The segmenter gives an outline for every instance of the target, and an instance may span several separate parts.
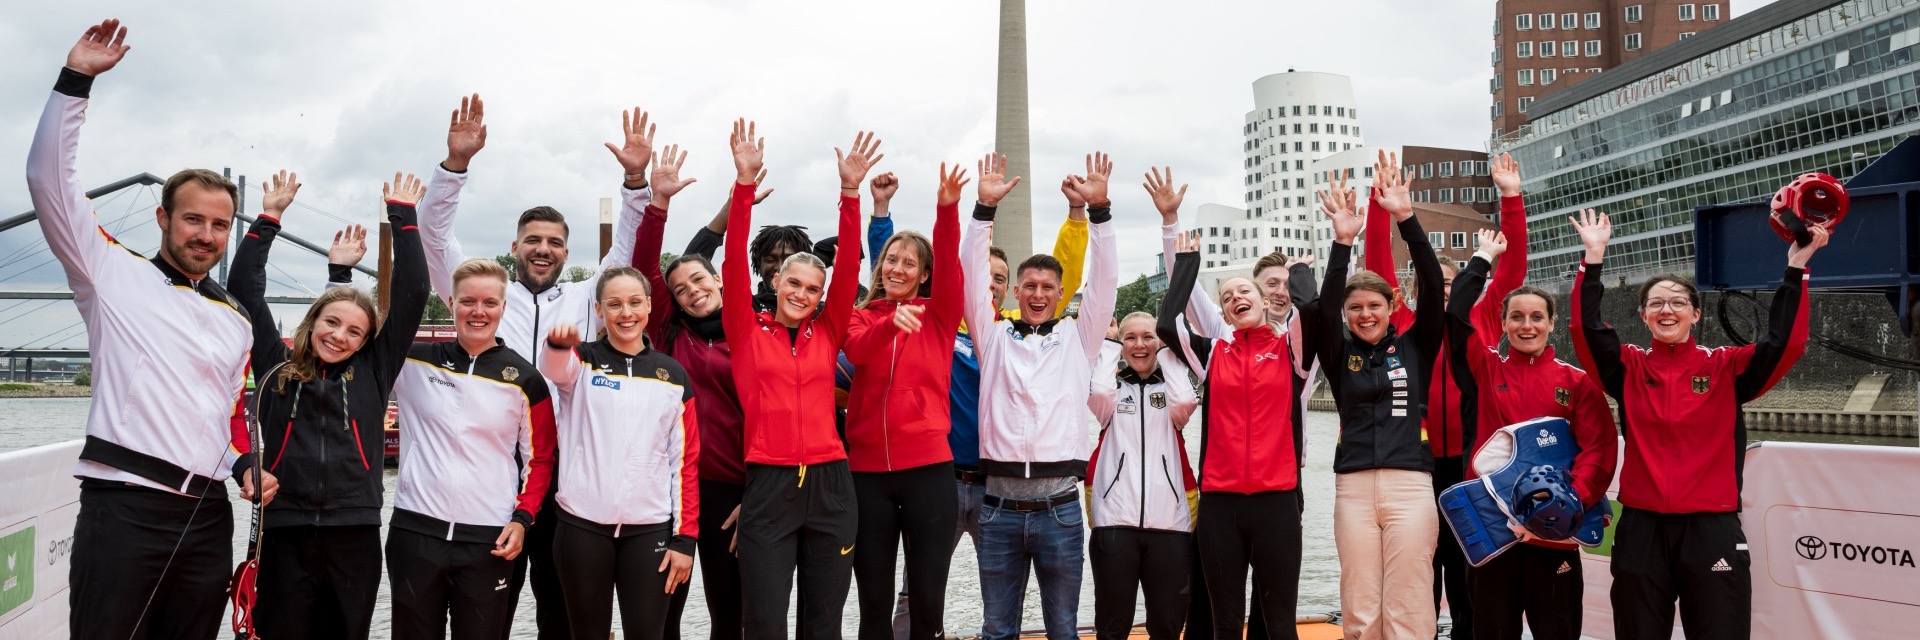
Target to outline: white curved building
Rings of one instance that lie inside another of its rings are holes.
[[[1262,255],[1276,251],[1290,255],[1324,255],[1328,229],[1316,211],[1315,192],[1324,176],[1315,174],[1335,167],[1317,165],[1323,158],[1365,148],[1358,108],[1350,78],[1341,74],[1291,71],[1261,77],[1252,84],[1256,107],[1247,113],[1243,124],[1244,220],[1236,228],[1228,264],[1248,267]],[[1371,177],[1357,171],[1355,178]]]

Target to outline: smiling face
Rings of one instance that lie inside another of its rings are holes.
[[[454,285],[455,293],[451,310],[456,323],[456,333],[460,341],[467,344],[478,344],[493,341],[504,307],[505,281],[489,277],[476,276],[463,279]]]
[[[1143,376],[1152,372],[1157,365],[1156,356],[1162,345],[1155,330],[1155,318],[1143,314],[1129,316],[1120,326],[1120,337],[1123,359],[1127,366]]]
[[[357,302],[350,300],[337,300],[323,307],[312,323],[309,348],[318,359],[327,364],[334,364],[347,360],[362,347],[371,331],[372,320]]]
[[[530,220],[521,225],[516,239],[510,249],[516,260],[516,278],[532,291],[542,291],[554,284],[563,270],[568,257],[567,230],[563,223],[540,220]]]
[[[1052,318],[1054,307],[1062,295],[1060,287],[1060,274],[1049,269],[1039,268],[1027,268],[1020,272],[1015,294],[1022,320],[1031,325],[1038,325]]]
[[[719,277],[699,262],[689,261],[675,266],[673,271],[665,275],[669,290],[680,309],[690,316],[696,318],[706,318],[717,312],[721,306],[722,285]]]
[[[1512,352],[1533,357],[1545,351],[1552,330],[1553,318],[1551,310],[1546,299],[1538,295],[1527,293],[1511,296],[1506,302],[1502,324]]]
[[[235,209],[233,197],[225,190],[208,187],[195,182],[187,182],[179,185],[174,193],[171,210],[165,207],[157,208],[156,214],[163,242],[162,251],[169,263],[186,275],[196,279],[204,277],[216,265],[226,249]]]
[[[929,279],[930,247],[917,241],[916,237],[904,233],[896,235],[888,241],[875,268],[873,279],[876,287],[881,289],[885,299],[899,301],[909,300],[918,296],[922,287]]]
[[[1343,304],[1343,314],[1349,329],[1356,338],[1368,343],[1377,343],[1387,332],[1389,310],[1387,298],[1376,291],[1361,289],[1356,289],[1349,293]]]
[[[1267,320],[1274,322],[1279,322],[1284,320],[1291,306],[1291,302],[1287,289],[1290,273],[1282,266],[1271,266],[1261,270],[1255,275],[1255,279],[1265,297]]]
[[[775,276],[774,289],[776,294],[775,319],[784,326],[796,327],[812,315],[823,295],[826,276],[824,271],[807,260],[793,260]]]
[[[624,345],[622,351],[635,352],[632,347],[641,343],[648,321],[650,309],[650,298],[642,280],[628,275],[610,277],[600,284],[595,310],[607,332],[611,342],[618,346]]]
[[[1005,300],[1009,285],[1009,267],[1007,262],[1003,257],[993,256],[989,259],[992,278],[990,285],[993,305],[997,308]]]
[[[1218,303],[1221,309],[1223,319],[1237,330],[1245,330],[1257,326],[1266,320],[1267,310],[1267,302],[1260,290],[1252,281],[1242,277],[1233,277],[1222,282],[1218,295]]]
[[[1658,282],[1649,286],[1642,300],[1641,317],[1655,340],[1670,344],[1682,342],[1689,337],[1692,327],[1700,321],[1701,313],[1689,289],[1678,282],[1667,280]]]

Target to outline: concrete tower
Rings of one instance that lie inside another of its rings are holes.
[[[1015,266],[1033,254],[1032,185],[1035,178],[1031,171],[1029,130],[1028,87],[1025,17],[1025,0],[1001,0],[999,28],[995,151],[1007,157],[1007,175],[1022,177],[1022,182],[999,204],[994,233],[994,243],[1006,252],[1011,266]]]

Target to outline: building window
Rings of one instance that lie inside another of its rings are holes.
[[[1304,170],[1304,161],[1300,160],[1295,160],[1294,163],[1295,163],[1294,170],[1299,171]]]
[[[1464,232],[1452,232],[1452,249],[1463,249],[1467,248],[1467,240],[1468,234]]]
[[[1526,113],[1534,99],[1531,97],[1522,97],[1518,99],[1517,108],[1520,113]]]
[[[1517,30],[1532,30],[1532,14],[1519,14],[1515,16]]]
[[[1641,34],[1637,33],[1630,33],[1625,35],[1625,49],[1628,51],[1636,51],[1641,49],[1642,41]]]
[[[1302,142],[1293,142],[1293,152],[1302,152],[1304,146]]]
[[[1307,108],[1307,115],[1318,115],[1318,105],[1309,105]]]
[[[1454,165],[1450,162],[1440,162],[1437,171],[1439,176],[1437,177],[1448,178],[1453,176]]]
[[[1540,70],[1539,75],[1539,84],[1543,86],[1552,84],[1556,79],[1556,70],[1549,68]]]
[[[1566,57],[1574,57],[1580,54],[1580,43],[1576,40],[1568,40],[1561,43],[1561,54]]]
[[[1681,21],[1694,21],[1696,4],[1677,4],[1678,18]]]
[[[1434,167],[1432,163],[1425,163],[1421,165],[1420,173],[1420,177],[1424,179],[1427,178],[1432,178],[1434,173]]]
[[[1544,13],[1538,15],[1538,27],[1542,30],[1549,30],[1555,28],[1555,14],[1551,13]]]
[[[1580,72],[1580,69],[1576,68],[1566,68],[1561,71],[1561,75],[1565,76],[1575,74]]]
[[[1302,124],[1296,123],[1291,126],[1293,127],[1292,134],[1302,134]]]
[[[1493,119],[1497,119],[1503,116],[1503,103],[1497,102],[1490,106]]]
[[[1556,54],[1557,43],[1554,41],[1543,41],[1539,43],[1539,56],[1543,58],[1550,57],[1554,57]]]
[[[1533,43],[1528,41],[1516,42],[1516,58],[1527,58],[1532,57],[1532,53]]]
[[[1319,128],[1318,123],[1309,123],[1309,133],[1319,133]]]
[[[1439,189],[1439,202],[1449,204],[1453,202],[1454,189],[1450,188]]]
[[[1632,5],[1625,7],[1624,11],[1625,21],[1631,23],[1637,23],[1642,21],[1642,5]]]
[[[1590,30],[1599,29],[1601,25],[1601,13],[1597,12],[1585,13],[1584,28]]]
[[[1445,232],[1428,232],[1428,238],[1430,246],[1437,248],[1445,248]],[[1408,265],[1411,266],[1411,260]]]
[[[1585,40],[1584,55],[1587,57],[1598,57],[1602,54],[1601,40]]]
[[[1679,34],[1679,40],[1683,40],[1687,39],[1696,35],[1696,32],[1683,32]],[[1843,51],[1842,54],[1847,53]]]
[[[1604,70],[1601,68],[1586,68],[1586,73],[1600,73]]]
[[[1295,104],[1292,108],[1292,116],[1301,116],[1301,106]]]
[[[1336,109],[1338,117],[1347,117],[1347,109],[1344,107],[1339,107]]]
[[[1718,21],[1720,17],[1720,6],[1717,4],[1703,4],[1701,7],[1702,19],[1709,22]]]
[[[1470,204],[1474,202],[1475,189],[1471,188],[1460,188],[1460,194],[1461,202],[1464,203]]]
[[[1561,15],[1560,28],[1570,30],[1577,28],[1579,21],[1579,13],[1565,13]]]
[[[1490,172],[1489,161],[1479,161],[1475,163],[1476,167],[1475,175],[1482,176],[1490,176]]]
[[[1534,79],[1534,70],[1530,69],[1520,69],[1516,71],[1516,84],[1520,86],[1529,86],[1533,85]]]

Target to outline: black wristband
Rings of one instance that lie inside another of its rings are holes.
[[[1111,218],[1111,212],[1110,207],[1094,207],[1088,209],[1088,222],[1095,224],[1101,224],[1109,222]]]
[[[70,68],[62,67],[53,90],[68,96],[83,99],[88,99],[95,78]]]
[[[567,350],[571,348],[556,343],[550,338],[544,341],[549,348],[557,350]]]
[[[347,284],[352,282],[353,265],[331,264],[328,265],[330,283],[336,283]]]
[[[446,171],[450,173],[459,174],[464,174],[468,172],[465,170],[454,170],[446,166],[444,161],[438,164],[439,168]]]
[[[532,515],[526,511],[521,509],[515,509],[512,514],[510,522],[519,523],[526,527],[530,527],[533,523],[534,519]]]
[[[997,213],[997,206],[977,202],[973,215],[974,219],[982,221],[993,221]]]

